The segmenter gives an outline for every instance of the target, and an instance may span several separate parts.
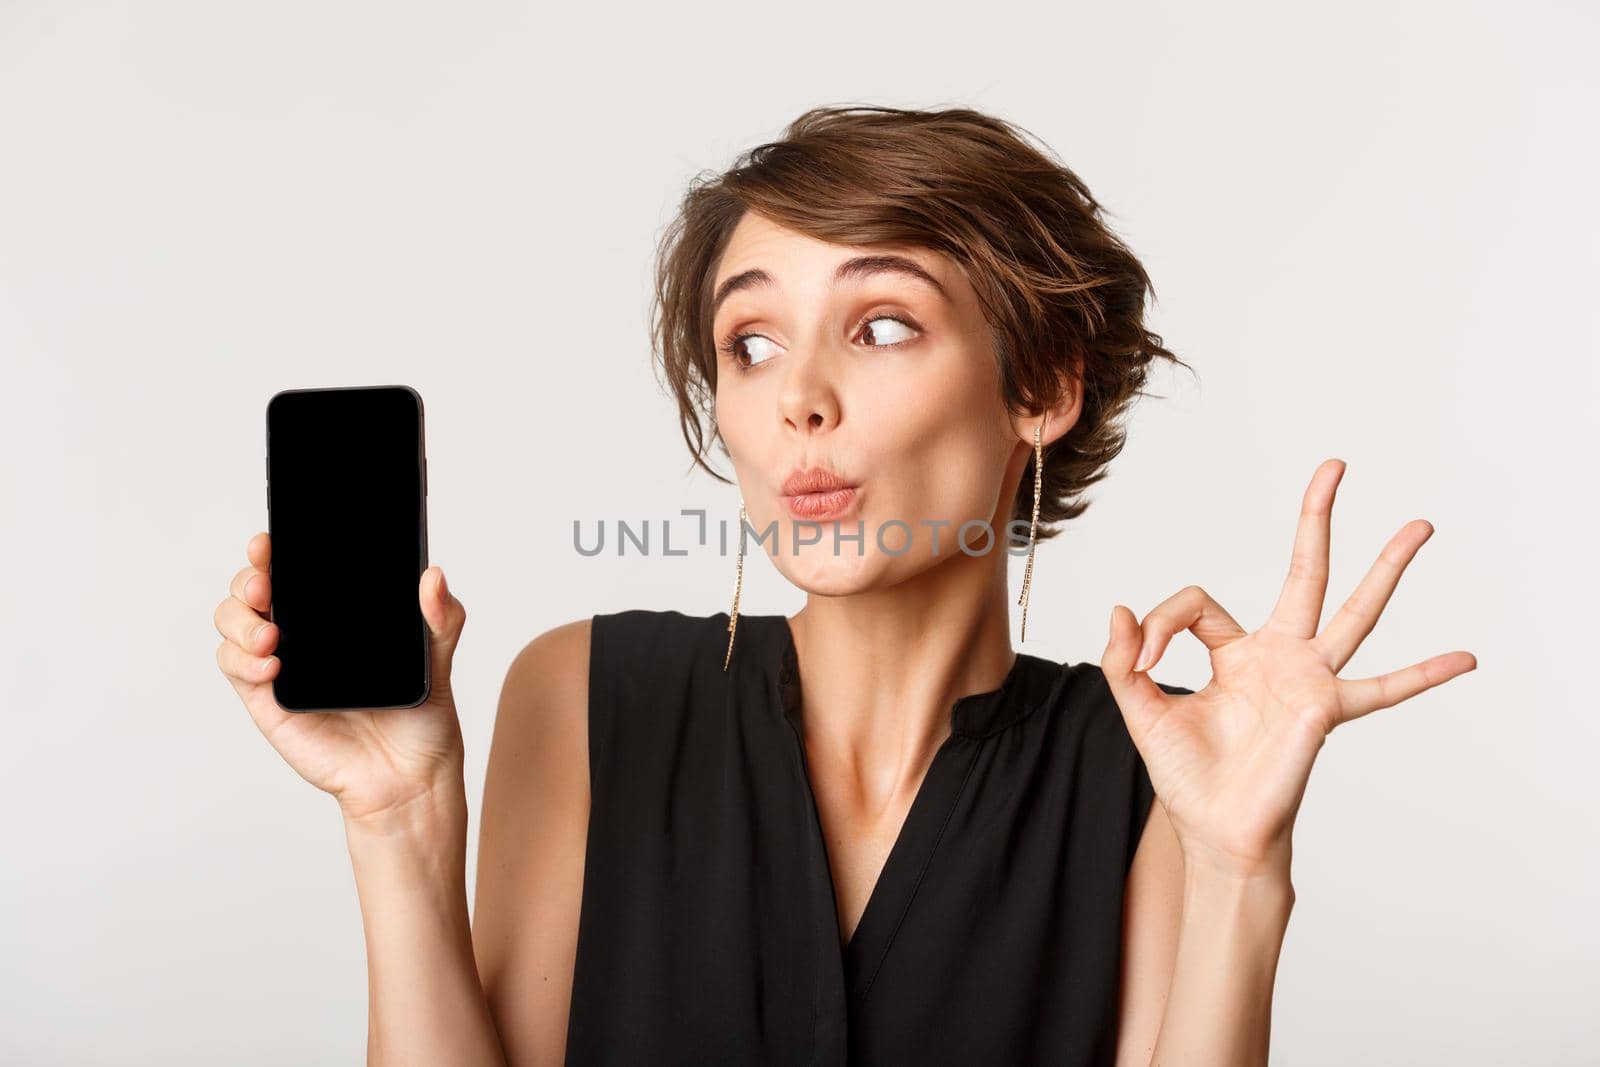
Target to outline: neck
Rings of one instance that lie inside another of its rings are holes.
[[[836,597],[808,595],[806,606],[788,622],[794,641],[800,688],[799,717],[809,760],[831,780],[842,783],[866,811],[884,811],[915,790],[936,751],[951,734],[953,704],[963,695],[992,691],[1002,686],[1016,658],[1010,640],[1008,553],[1003,548],[1003,530],[1030,450],[1020,444],[1013,452],[990,525],[1001,539],[992,551],[974,556],[957,550],[942,563],[883,589]]]
[[[916,778],[951,731],[951,707],[960,696],[1000,688],[1012,666],[1005,552],[997,550],[977,557],[958,552],[941,565],[885,589],[839,597],[809,596],[803,610],[790,619],[800,676],[801,716],[808,752],[863,783],[870,792],[892,795],[906,777]]]

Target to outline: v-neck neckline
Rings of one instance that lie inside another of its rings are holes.
[[[1058,664],[1017,652],[1004,682],[994,689],[962,696],[951,704],[951,731],[932,757],[848,940],[842,941],[838,894],[798,717],[800,698],[797,655],[792,628],[786,615],[766,616],[779,630],[775,640],[763,647],[776,650],[775,669],[770,675],[775,703],[791,731],[798,776],[810,818],[809,835],[819,874],[819,908],[828,916],[827,933],[842,968],[846,992],[852,999],[866,996],[925,875],[976,762],[981,741],[1017,721],[1042,703]]]

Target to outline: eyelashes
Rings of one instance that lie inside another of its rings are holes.
[[[729,358],[738,370],[745,371],[752,369],[755,364],[750,363],[747,356],[741,356],[738,347],[746,341],[762,337],[762,335],[752,332],[735,332],[724,338],[718,345],[718,350]]]
[[[755,339],[769,340],[762,333],[751,331],[735,331],[723,337],[717,344],[717,351],[726,356],[739,372],[749,372],[762,363],[750,363],[748,353],[741,354],[740,347],[747,341]],[[916,336],[890,343],[867,345],[874,349],[896,349],[909,344],[922,334],[921,328],[906,315],[886,313],[872,313],[862,318],[856,325],[853,335],[871,323],[885,320],[894,322],[913,332]]]

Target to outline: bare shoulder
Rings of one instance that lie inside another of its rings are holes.
[[[472,934],[480,978],[510,1064],[559,1063],[563,1060],[581,902],[590,800],[587,713],[591,619],[585,618],[552,628],[531,639],[511,660],[499,700],[484,787]]]
[[[513,659],[506,672],[498,704],[486,782],[484,829],[493,814],[521,815],[519,811],[491,812],[491,803],[532,799],[575,802],[581,793],[586,809],[588,797],[588,704],[591,620],[586,618],[556,626],[529,640]]]
[[[502,843],[500,822],[506,818],[521,823],[529,813],[521,810],[526,804],[551,805],[575,817],[580,807],[586,820],[589,797],[587,711],[588,707],[591,619],[586,618],[556,626],[529,640],[513,659],[506,672],[498,704],[486,777],[481,841],[488,840],[490,831],[495,831],[494,844]]]
[[[1175,966],[1183,905],[1184,863],[1181,845],[1164,807],[1158,799],[1153,802],[1133,858],[1125,888],[1122,969],[1117,1064],[1148,1064],[1161,1024]]]
[[[586,711],[592,618],[583,618],[549,629],[527,642],[514,658],[506,674],[496,721],[497,737],[503,724],[509,730],[529,729],[542,730],[558,724],[548,720],[574,717]]]

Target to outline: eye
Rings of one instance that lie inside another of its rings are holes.
[[[781,349],[768,338],[758,333],[736,332],[722,339],[716,347],[729,358],[739,371],[748,371],[765,362]],[[868,347],[891,348],[905,344],[918,335],[919,329],[912,323],[896,315],[878,314],[862,320],[860,335],[866,339]]]
[[[760,355],[760,343],[776,348],[772,341],[760,334],[750,333],[735,333],[719,343],[718,348],[731,359],[740,370],[746,370],[765,361],[772,354]],[[756,351],[751,351],[752,344]]]
[[[906,342],[916,335],[916,328],[909,323],[895,316],[889,315],[874,315],[863,323],[864,333],[869,339],[869,347],[893,347]],[[873,324],[890,324],[886,326],[877,326]]]

